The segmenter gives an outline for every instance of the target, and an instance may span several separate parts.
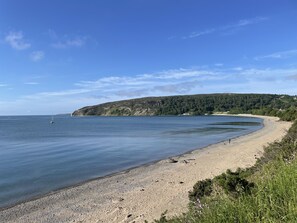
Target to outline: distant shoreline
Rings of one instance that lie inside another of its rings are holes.
[[[263,145],[281,137],[291,124],[286,122],[279,122],[276,118],[257,116],[250,116],[264,119],[263,128],[257,131],[232,139],[230,146],[226,141],[188,152],[179,156],[174,157],[175,163],[170,163],[168,159],[153,162],[109,175],[90,180],[73,186],[55,191],[43,196],[34,198],[29,201],[1,209],[0,218],[8,222],[31,222],[37,219],[41,219],[45,222],[50,222],[49,219],[60,222],[67,222],[74,220],[78,221],[83,220],[89,222],[115,222],[133,220],[142,222],[146,219],[151,220],[157,217],[168,208],[168,214],[178,214],[184,211],[188,203],[187,194],[197,180],[217,175],[228,168],[245,167],[252,165],[255,161],[255,155],[260,157]],[[252,151],[246,151],[237,147],[243,148],[247,144],[254,144]],[[160,201],[160,196],[164,202],[157,202],[155,200]],[[141,206],[144,206],[141,211]],[[52,216],[53,212],[55,217]]]

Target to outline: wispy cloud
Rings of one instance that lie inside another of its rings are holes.
[[[241,67],[236,67],[232,68],[234,71],[242,71],[244,69]]]
[[[39,83],[37,82],[26,82],[23,84],[28,85],[39,85]]]
[[[57,91],[45,92],[41,92],[36,94],[24,96],[23,98],[28,99],[38,99],[50,97],[59,97],[68,96],[77,95],[93,91],[90,89],[68,89],[70,90]]]
[[[76,38],[61,40],[56,42],[50,45],[53,47],[58,49],[73,48],[79,48],[85,45],[86,43],[86,38],[84,37],[74,37]]]
[[[75,84],[76,86],[95,90],[95,89],[99,89],[112,87],[113,90],[117,87],[126,88],[138,87],[149,86],[153,86],[152,89],[162,89],[162,87],[158,88],[154,88],[157,86],[164,86],[164,83],[170,85],[174,85],[178,84],[184,80],[199,80],[216,79],[220,78],[215,71],[194,69],[187,69],[182,68],[176,69],[169,70],[153,73],[140,74],[135,76],[114,76],[104,77],[94,81],[82,81]]]
[[[193,32],[189,35],[182,37],[182,39],[187,39],[194,38],[209,34],[213,33],[217,31],[217,29],[213,28],[211,29],[209,29],[197,32]]]
[[[218,89],[214,92],[220,92],[220,86],[230,86],[230,91],[234,91],[231,86],[238,91],[242,91],[242,85],[249,85],[249,83],[266,83],[287,80],[288,76],[297,74],[297,69],[249,69],[241,67],[221,68],[216,67],[202,70],[198,69],[185,69],[183,68],[170,70],[147,74],[141,74],[133,76],[113,76],[103,77],[93,81],[81,81],[74,84],[74,89],[68,89],[63,91],[49,92],[42,92],[29,97],[39,98],[46,97],[59,97],[94,94],[107,95],[110,97],[116,96],[120,96],[123,98],[157,95],[179,94],[198,93],[205,86],[209,87],[208,91],[211,90]],[[238,89],[239,83],[241,85]]]
[[[74,48],[78,48],[82,47],[86,44],[88,40],[93,39],[87,36],[77,35],[66,34],[64,35],[59,35],[55,30],[51,29],[49,29],[47,33],[52,42],[50,45],[54,48],[59,49]]]
[[[31,44],[25,41],[23,35],[23,33],[21,31],[15,32],[12,31],[8,33],[5,38],[5,42],[9,44],[13,49],[19,50],[23,50],[27,49],[31,47]]]
[[[269,19],[266,17],[254,17],[256,18],[244,19],[240,20],[236,23],[234,25],[230,25],[231,28],[238,27],[246,26],[248,25],[260,23]]]
[[[265,55],[254,57],[255,60],[259,60],[272,59],[284,59],[292,57],[297,56],[297,49],[292,49],[294,50],[289,50],[285,51],[277,52],[271,54]]]
[[[133,75],[117,75],[101,77],[96,80],[84,80],[73,83],[72,87],[55,91],[45,91],[20,97],[15,103],[5,103],[10,107],[23,105],[25,107],[29,105],[33,108],[39,109],[48,114],[52,107],[55,111],[64,112],[70,112],[80,107],[93,104],[103,103],[109,101],[121,100],[139,97],[175,95],[186,94],[213,93],[222,93],[226,92],[243,93],[264,93],[297,94],[296,90],[297,68],[274,69],[270,68],[261,69],[257,68],[248,68],[241,66],[227,67],[225,64],[222,68],[215,65],[203,68],[187,68],[171,69],[158,72]],[[25,84],[35,84],[34,81],[29,81]],[[0,112],[4,109],[0,107]]]
[[[171,94],[184,94],[190,91],[198,86],[201,87],[202,85],[198,80],[194,80],[192,81],[184,82],[173,84],[164,84],[159,86],[155,86],[153,89],[160,92]]]
[[[237,22],[232,24],[228,24],[220,27],[210,28],[205,30],[192,32],[191,34],[187,35],[182,37],[182,39],[188,39],[200,37],[200,36],[212,34],[217,32],[225,34],[228,33],[228,34],[233,33],[240,28],[251,25],[260,23],[265,21],[269,19],[266,17],[253,17],[255,18],[245,19],[240,20]]]
[[[0,87],[7,87],[8,85],[4,83],[1,83],[0,81]]]
[[[296,74],[287,76],[288,79],[291,80],[297,81],[297,72]]]
[[[35,62],[42,60],[44,58],[45,54],[43,51],[35,51],[30,54],[30,59]]]

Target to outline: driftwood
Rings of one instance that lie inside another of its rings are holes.
[[[179,161],[173,158],[169,158],[169,162],[172,163],[177,163]]]

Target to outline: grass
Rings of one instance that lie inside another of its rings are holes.
[[[211,204],[207,207],[207,206],[202,210],[201,214],[198,214],[193,211],[183,218],[182,217],[180,222],[250,222],[292,222],[296,221],[297,217],[297,162],[295,159],[292,163],[288,164],[282,161],[279,161],[266,165],[258,176],[254,177],[257,186],[251,195],[243,194],[235,199],[229,196],[218,196],[215,201],[210,199]],[[190,221],[188,217],[197,216]]]
[[[189,206],[189,211],[181,216],[170,219],[166,218],[166,214],[162,215],[160,219],[154,221],[160,223],[194,223],[199,222],[216,223],[245,222],[243,223],[268,222],[297,222],[297,161],[296,157],[297,149],[297,120],[295,122],[281,142],[275,142],[265,148],[264,156],[256,161],[258,162],[252,167],[244,170],[240,169],[234,172],[229,170],[225,173],[216,177],[212,180],[208,179],[197,182],[189,194],[190,201]]]

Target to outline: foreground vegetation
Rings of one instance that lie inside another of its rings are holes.
[[[163,223],[168,222],[172,223],[217,222],[248,222],[252,223],[257,222],[297,222],[297,161],[296,157],[297,151],[297,119],[281,142],[274,142],[265,148],[264,156],[258,160],[253,167],[245,169],[239,169],[234,172],[229,170],[213,179],[208,179],[197,182],[189,194],[190,203],[188,212],[181,216],[170,219],[166,219],[166,214],[154,222]],[[293,117],[288,118],[293,120]]]

